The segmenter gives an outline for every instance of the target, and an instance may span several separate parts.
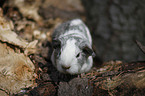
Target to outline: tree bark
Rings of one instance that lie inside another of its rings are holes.
[[[96,46],[97,54],[99,57],[106,61],[111,60],[115,60],[131,61],[144,60],[145,57],[137,47],[136,43],[135,45],[135,40],[137,40],[143,43],[144,45],[145,41],[144,39],[145,33],[145,17],[144,19],[145,13],[145,1],[143,0],[82,0],[82,2],[85,8],[87,17],[87,24],[89,25],[93,38],[94,45]]]
[[[144,96],[145,94],[145,62],[140,62],[124,63],[120,61],[111,61],[103,64],[103,67],[102,67],[98,69],[96,68],[95,67],[93,71],[81,77],[88,78],[90,78],[89,79],[91,83],[94,87],[94,89],[93,96]]]

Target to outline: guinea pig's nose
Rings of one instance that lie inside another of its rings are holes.
[[[62,68],[65,69],[69,69],[70,67],[71,66],[66,66],[62,65]]]

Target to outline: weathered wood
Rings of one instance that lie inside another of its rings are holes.
[[[89,79],[91,83],[94,87],[94,96],[105,96],[109,95],[114,96],[122,96],[131,95],[129,96],[137,95],[141,96],[145,95],[145,61],[139,62],[124,63],[120,61],[109,61],[111,62],[104,63],[102,67],[98,69],[96,68],[93,69],[93,71],[85,75],[82,75],[82,77],[89,78]]]

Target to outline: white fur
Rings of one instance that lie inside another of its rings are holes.
[[[60,58],[63,63],[63,65],[67,65],[65,66],[69,65],[70,65],[70,64],[73,60],[75,56],[77,50],[76,49],[76,44],[75,46],[76,40],[72,39],[73,40],[68,40],[66,43],[66,45],[61,54]]]
[[[93,62],[92,56],[89,56],[87,61],[82,67],[80,71],[80,73],[87,72],[91,69]]]
[[[78,19],[73,19],[75,20],[72,20],[70,24],[72,25],[70,26],[74,25],[78,25],[83,23],[82,20]]]
[[[66,43],[66,45],[62,52],[61,51],[60,60],[58,60],[59,64],[58,63],[57,68],[60,72],[64,72],[63,68],[62,70],[62,65],[65,66],[70,66],[70,69],[68,69],[67,68],[66,73],[74,74],[78,73],[78,71],[80,68],[77,62],[76,55],[76,54],[79,50],[79,48],[77,48],[75,44],[76,42],[76,40],[74,39],[70,40],[69,39]]]

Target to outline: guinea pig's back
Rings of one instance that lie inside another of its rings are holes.
[[[65,22],[58,26],[54,31],[52,35],[52,39],[57,38],[57,39],[62,35],[66,33],[66,31],[69,27],[70,21],[66,21],[68,22]]]
[[[54,33],[53,31],[52,39],[56,38],[57,39],[66,37],[70,38],[74,37],[78,37],[84,39],[84,40],[88,40],[91,45],[92,45],[92,40],[88,27],[84,24],[82,20],[78,19],[73,19],[73,20],[65,22],[66,23],[63,23],[55,29]]]
[[[85,38],[88,40],[89,40],[90,44],[92,44],[92,38],[90,32],[88,28],[82,20],[78,19],[75,19],[70,22],[70,26],[69,26],[71,30],[74,30],[77,35],[78,32],[78,35],[83,35],[82,38],[84,37]],[[78,31],[75,31],[76,30]]]

